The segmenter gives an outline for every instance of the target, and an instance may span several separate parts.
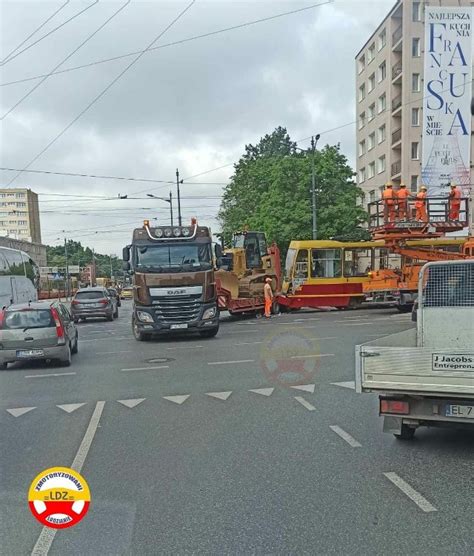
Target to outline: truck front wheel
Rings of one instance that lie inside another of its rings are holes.
[[[146,341],[150,338],[149,334],[144,333],[140,330],[136,323],[135,319],[133,319],[132,322],[132,330],[134,338],[138,341]]]
[[[414,438],[415,432],[416,429],[405,424],[402,424],[401,431],[400,433],[397,433],[393,435],[399,440],[411,440]]]

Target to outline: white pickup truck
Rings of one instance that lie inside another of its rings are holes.
[[[417,309],[413,314],[417,327],[356,346],[356,391],[360,393],[371,392],[379,394],[379,412],[384,418],[384,432],[393,433],[398,439],[411,439],[419,426],[469,427],[474,428],[474,260],[438,262],[426,264],[420,273]]]

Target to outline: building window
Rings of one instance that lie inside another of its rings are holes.
[[[378,102],[378,112],[380,113],[386,110],[386,94],[384,93],[383,95],[379,97]]]
[[[384,123],[378,130],[378,142],[379,144],[385,141],[386,139],[386,126]]]
[[[367,60],[369,64],[374,58],[375,56],[375,43],[374,43],[369,47],[368,52]]]
[[[374,132],[370,134],[368,138],[368,151],[372,150],[375,146],[375,132]]]
[[[375,87],[375,73],[374,73],[369,77],[368,84],[368,93],[370,93]]]
[[[419,143],[417,142],[412,142],[411,145],[411,159],[414,160],[419,160]]]
[[[362,84],[359,88],[359,102],[363,100],[365,97],[365,84]]]
[[[412,108],[412,126],[419,126],[420,124],[420,108]]]
[[[24,202],[17,202],[16,205],[18,207],[26,207],[26,203]],[[14,202],[13,204],[15,204]]]
[[[358,60],[358,71],[359,75],[364,69],[365,67],[365,55],[362,55]]]
[[[418,175],[412,175],[411,178],[410,187],[412,192],[416,192],[418,187]]]
[[[386,29],[385,29],[379,34],[378,41],[378,50],[380,51],[386,44]]]
[[[417,22],[421,21],[421,3],[419,2],[413,2],[412,9],[412,20],[413,22]]]
[[[413,38],[412,41],[412,56],[415,57],[420,57],[421,55],[421,45],[420,38]]]
[[[23,220],[20,220],[16,223],[20,226],[27,226],[28,222]]]
[[[363,128],[365,124],[365,112],[362,112],[359,116],[359,130]],[[1,206],[1,202],[0,204]]]
[[[16,198],[23,198],[25,197],[25,193],[19,192],[17,193],[16,194]]]
[[[368,166],[368,177],[369,179],[374,177],[375,173],[375,162],[371,162]]]
[[[7,196],[10,197],[14,197],[14,193],[8,193]]]
[[[377,163],[377,173],[381,174],[379,173],[385,172],[386,166],[386,159],[384,154],[383,156],[379,157]]]
[[[421,88],[421,81],[420,74],[418,73],[413,73],[412,76],[412,92],[420,92]]]
[[[374,202],[375,200],[375,190],[371,190],[369,193],[369,202]]]
[[[359,142],[359,157],[365,154],[366,143],[365,140],[361,140],[363,141]]]
[[[379,82],[383,81],[386,77],[386,63],[385,61],[379,66],[378,71],[378,80]]]
[[[368,120],[369,122],[373,120],[375,117],[375,103],[374,103],[368,107]]]
[[[363,183],[365,181],[366,177],[366,172],[365,168],[361,168],[359,171],[359,183]]]

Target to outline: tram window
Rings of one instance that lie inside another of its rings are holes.
[[[341,249],[312,249],[312,257],[311,276],[315,278],[338,278],[342,276],[341,259]]]
[[[290,281],[291,277],[292,269],[294,262],[296,254],[296,250],[291,248],[289,248],[287,253],[285,265],[285,279]]]
[[[299,250],[297,255],[294,276],[296,278],[301,278],[303,279],[308,277],[308,252],[305,248],[304,250]]]
[[[344,277],[360,277],[367,276],[371,261],[370,249],[363,249],[358,248],[354,249],[344,249]]]

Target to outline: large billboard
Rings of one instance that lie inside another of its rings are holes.
[[[447,194],[451,180],[462,187],[464,196],[469,195],[470,185],[471,120],[470,108],[472,93],[472,7],[437,7],[425,6],[425,46],[422,151],[422,181],[428,188],[429,196],[443,196]]]

